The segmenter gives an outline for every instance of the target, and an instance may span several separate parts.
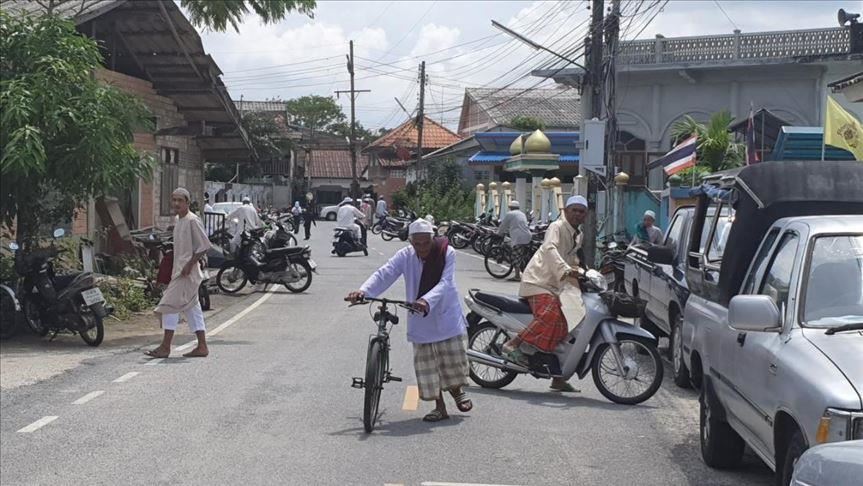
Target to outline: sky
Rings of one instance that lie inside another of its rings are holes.
[[[425,104],[428,116],[452,128],[457,125],[465,87],[553,88],[555,83],[530,76],[530,70],[557,63],[550,54],[534,50],[491,26],[493,19],[555,51],[576,58],[590,17],[589,0],[549,1],[319,1],[313,19],[297,13],[275,24],[262,24],[255,16],[248,16],[237,32],[201,32],[204,45],[224,73],[222,77],[233,98],[249,100],[288,99],[306,95],[334,96],[334,91],[350,89],[346,63],[349,40],[354,40],[355,88],[372,90],[357,96],[357,119],[367,128],[395,127],[409,117],[394,99],[398,98],[408,112],[415,113],[419,100],[418,68],[421,61],[426,61],[427,80]],[[748,32],[801,29],[837,26],[837,11],[863,12],[863,1],[721,1],[647,0],[623,2],[621,30],[623,38],[653,38],[657,33],[669,37],[731,33],[736,28]],[[342,95],[337,99],[349,114],[349,97]]]

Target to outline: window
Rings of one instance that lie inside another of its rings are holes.
[[[179,185],[179,150],[174,148],[162,147],[160,151],[160,155],[162,166],[160,185],[160,215],[169,217],[172,213],[171,196],[173,192]]]
[[[779,233],[779,228],[773,228],[765,238],[752,264],[750,274],[748,275],[741,294],[752,294],[758,280],[758,276],[763,275],[764,267],[767,261],[767,258]]]
[[[719,208],[719,218],[717,218],[714,232],[707,251],[707,261],[713,263],[720,262],[724,253],[725,248],[732,226],[734,219],[734,215],[733,210],[728,206],[724,205]],[[704,249],[704,241],[702,238],[702,252]]]
[[[679,246],[685,224],[684,223],[684,217],[680,214],[678,214],[671,223],[663,246],[670,246],[676,248]]]
[[[781,239],[774,257],[766,273],[758,294],[769,296],[774,301],[782,313],[787,302],[791,279],[793,269],[797,250],[798,237],[796,233],[790,232],[786,232]]]
[[[809,266],[810,270],[808,279],[805,283],[806,288],[803,309],[803,320],[807,326],[835,326],[863,322],[863,234],[855,235],[834,235],[818,237],[814,242]]]
[[[474,178],[476,182],[480,182],[485,183],[491,179],[490,171],[486,170],[474,170]]]
[[[403,169],[390,169],[389,172],[389,177],[392,178],[405,178],[406,176],[406,171]]]

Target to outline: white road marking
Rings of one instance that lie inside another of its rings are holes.
[[[485,257],[465,252],[461,250],[455,250],[456,252],[461,254],[467,256],[478,259],[484,262],[485,262]],[[496,265],[502,268],[504,268],[504,266],[497,263],[493,264]]]
[[[17,431],[19,433],[31,433],[56,420],[59,416],[46,416],[22,428]]]
[[[165,359],[163,358],[154,358],[143,365],[148,366],[152,366],[156,365],[160,363]]]
[[[114,380],[112,381],[115,383],[123,383],[140,374],[139,372],[129,372]]]
[[[419,399],[418,394],[418,386],[408,386],[405,390],[405,395],[402,410],[407,411],[416,411],[418,407],[418,403]]]
[[[264,295],[248,307],[220,325],[211,331],[207,331],[207,335],[211,337],[217,334],[226,328],[232,325],[249,313],[258,307],[271,297],[276,289],[275,286]],[[180,352],[197,345],[197,340],[194,340],[180,346],[174,348],[174,352]]]
[[[463,483],[441,482],[422,482],[420,486],[512,486],[514,485],[491,484],[469,483]]]
[[[104,394],[104,390],[98,390],[89,393],[74,401],[72,405],[81,405],[86,403]]]

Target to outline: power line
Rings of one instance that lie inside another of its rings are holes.
[[[718,0],[714,0],[715,5],[719,8],[726,18],[736,30],[740,30],[736,23],[734,22],[722,6]]]

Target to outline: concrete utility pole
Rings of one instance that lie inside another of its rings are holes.
[[[419,105],[416,123],[418,135],[418,151],[416,164],[418,180],[422,175],[423,138],[424,124],[424,104],[426,79],[425,70],[425,61],[422,61],[419,70],[419,81],[420,85],[419,98]]]
[[[585,41],[586,72],[582,84],[581,106],[583,119],[602,118],[602,84],[603,30],[604,0],[592,0],[592,15],[589,36]],[[597,201],[596,192],[596,184],[589,183],[591,175],[580,164],[579,171],[579,176],[586,179],[588,187],[587,197],[590,206],[587,220],[584,227],[583,247],[588,266],[594,266],[596,250],[597,222],[596,209]]]
[[[351,197],[356,198],[360,196],[359,192],[359,184],[357,172],[356,134],[355,106],[356,98],[356,93],[369,92],[371,90],[356,90],[354,82],[354,64],[353,41],[349,41],[349,54],[347,57],[347,66],[350,77],[350,90],[338,90],[334,92],[338,95],[344,93],[350,93],[351,111],[350,142],[350,149],[352,168]]]
[[[616,99],[616,56],[618,52],[619,40],[620,12],[621,0],[612,0],[611,14],[605,19],[606,29],[606,50],[609,55],[605,96],[606,100],[607,131],[606,148],[606,165],[607,181],[612,181],[617,171],[614,155],[617,138]]]

